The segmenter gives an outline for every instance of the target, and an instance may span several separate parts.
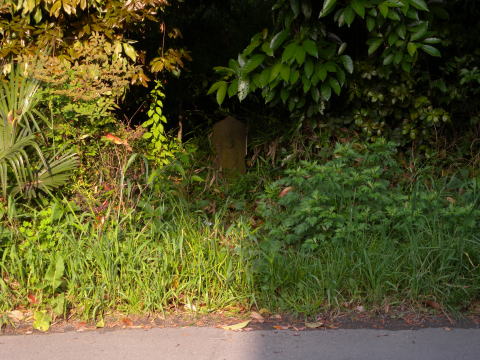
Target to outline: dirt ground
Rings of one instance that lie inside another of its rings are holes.
[[[332,329],[369,329],[406,330],[428,328],[443,328],[447,330],[455,328],[480,328],[480,313],[473,313],[457,315],[452,315],[433,309],[412,310],[403,308],[387,309],[381,312],[375,311],[367,311],[359,306],[350,311],[342,312],[322,313],[312,318],[305,318],[284,314],[270,314],[263,310],[234,313],[229,311],[206,314],[198,314],[187,311],[176,311],[165,314],[153,314],[149,316],[142,316],[118,314],[110,315],[95,323],[73,319],[58,319],[52,323],[47,333],[54,333],[92,331],[99,329],[107,330],[128,329],[171,328],[182,327],[214,327],[223,328],[233,325],[242,324],[238,330],[244,331],[265,330],[279,330],[308,331]],[[33,328],[33,317],[31,312],[26,311],[22,313],[23,319],[13,316],[1,327],[0,335],[21,335],[41,332]]]

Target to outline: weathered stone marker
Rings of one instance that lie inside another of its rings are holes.
[[[247,130],[245,125],[240,121],[230,116],[218,122],[213,126],[212,141],[216,156],[216,166],[222,170],[226,176],[234,176],[237,174],[242,174],[246,172],[245,157],[247,149]]]

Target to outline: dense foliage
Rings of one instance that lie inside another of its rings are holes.
[[[392,306],[412,307],[421,312],[432,301],[443,314],[451,310],[474,311],[480,295],[480,104],[477,100],[480,87],[480,7],[475,0],[210,0],[5,0],[0,4],[0,323],[17,323],[19,316],[33,317],[35,329],[46,330],[56,318],[83,318],[100,321],[115,312],[148,314],[168,310],[199,311],[261,309],[317,315],[319,311],[353,309],[357,304],[379,312]],[[211,143],[211,124],[229,114],[246,123],[248,130],[247,174],[227,179],[215,164]]]

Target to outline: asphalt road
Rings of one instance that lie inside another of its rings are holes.
[[[362,360],[414,360],[480,360],[480,329],[454,329],[450,331],[443,329],[433,329],[390,331],[365,329],[359,330],[339,330],[295,332],[291,331],[266,331],[234,332],[211,328],[178,328],[145,330],[129,330],[57,333],[44,335],[40,334],[6,336],[0,336],[0,360],[77,360],[122,359],[135,360],[139,359],[204,360],[251,360],[312,359],[345,360],[349,359]]]

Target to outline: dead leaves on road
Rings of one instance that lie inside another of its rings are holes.
[[[248,320],[246,321],[232,325],[221,326],[225,330],[233,331],[237,331],[243,329],[247,327],[251,321],[252,320]]]

